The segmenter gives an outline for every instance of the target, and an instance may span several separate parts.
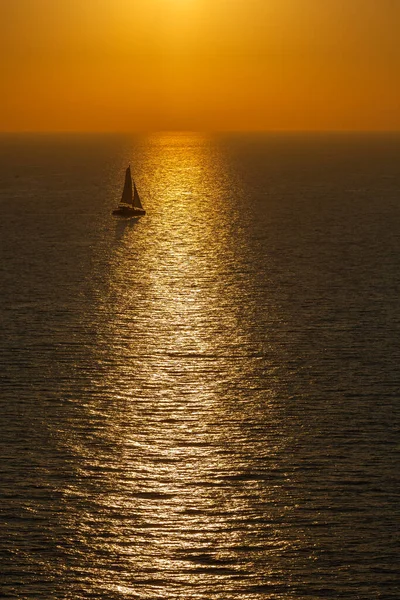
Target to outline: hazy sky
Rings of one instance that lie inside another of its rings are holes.
[[[42,131],[47,130],[123,131],[188,129],[193,130],[324,130],[332,129],[400,130],[400,0],[0,0],[0,130]]]

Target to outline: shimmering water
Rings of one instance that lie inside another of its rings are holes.
[[[2,598],[103,599],[394,599],[400,598],[399,559],[400,167],[400,136],[207,136],[182,134],[131,138],[106,137],[4,136],[0,139],[1,363],[0,440],[0,594]],[[125,167],[130,163],[148,215],[136,222],[118,220],[110,215],[120,196]]]

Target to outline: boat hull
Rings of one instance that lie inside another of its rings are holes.
[[[123,217],[138,217],[142,216],[146,214],[146,212],[144,209],[125,207],[120,207],[112,211],[112,214],[115,215]]]

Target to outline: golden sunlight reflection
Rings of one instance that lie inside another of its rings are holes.
[[[144,138],[125,160],[130,163],[139,188],[145,192],[146,217],[125,226],[116,237],[109,274],[108,293],[103,299],[104,323],[99,335],[101,383],[107,390],[107,405],[94,399],[94,411],[103,422],[102,439],[109,439],[110,457],[96,456],[93,463],[110,466],[107,489],[98,500],[99,509],[126,515],[114,524],[112,550],[125,564],[120,580],[107,582],[106,588],[127,596],[132,592],[131,581],[145,581],[154,590],[164,577],[174,586],[207,585],[218,575],[222,586],[224,577],[241,577],[243,549],[250,548],[256,555],[263,540],[257,538],[256,509],[264,503],[271,503],[277,488],[266,489],[256,477],[246,482],[250,454],[274,463],[282,441],[267,448],[250,434],[249,423],[260,418],[267,405],[271,427],[276,427],[273,384],[266,390],[252,389],[253,372],[260,368],[261,350],[252,333],[248,314],[231,301],[241,295],[252,304],[241,279],[241,246],[227,232],[240,226],[240,211],[226,179],[229,170],[221,164],[212,139],[204,135],[175,135]],[[241,490],[245,480],[247,492]]]
[[[389,135],[222,135],[173,134],[144,136],[6,135],[0,142],[0,199],[5,210],[1,237],[3,296],[0,318],[5,327],[0,354],[2,367],[0,439],[2,499],[0,551],[2,597],[129,600],[302,600],[313,598],[379,598],[398,598],[398,547],[390,525],[398,511],[397,473],[391,460],[398,437],[394,417],[399,407],[393,391],[400,355],[393,332],[400,322],[399,173],[400,137]],[[128,163],[147,214],[134,221],[112,214],[120,199]]]

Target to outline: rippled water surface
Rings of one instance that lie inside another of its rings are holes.
[[[106,137],[4,136],[0,138],[1,363],[0,438],[0,594],[2,598],[109,599],[393,599],[400,598],[399,559],[400,189],[399,136],[209,136],[178,134],[132,138]],[[121,194],[124,171],[129,162],[148,215],[134,222],[110,216]]]

